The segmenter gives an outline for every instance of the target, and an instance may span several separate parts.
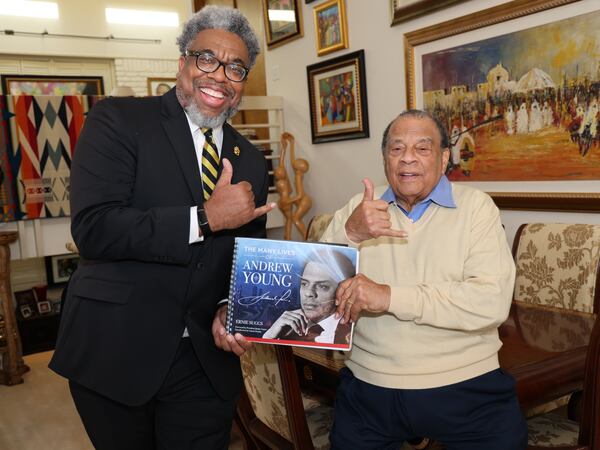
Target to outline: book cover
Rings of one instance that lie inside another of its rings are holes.
[[[358,266],[358,249],[339,245],[315,243],[245,238],[237,237],[235,241],[235,246],[228,307],[227,329],[229,333],[240,332],[248,341],[331,349],[346,351],[351,349],[353,324],[341,324],[335,317],[335,293],[339,282],[356,275]]]

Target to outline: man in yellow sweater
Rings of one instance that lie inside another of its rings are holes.
[[[497,329],[508,315],[513,289],[515,269],[496,206],[487,194],[469,187],[450,183],[444,174],[449,158],[448,137],[444,127],[425,111],[411,110],[401,114],[385,129],[382,145],[385,173],[389,186],[374,188],[370,180],[364,179],[364,191],[339,210],[323,236],[322,241],[347,243],[360,249],[360,274],[341,283],[336,294],[337,312],[342,322],[355,321],[353,347],[343,371],[336,399],[335,420],[331,435],[332,447],[337,450],[397,449],[401,443],[419,436],[427,436],[442,442],[447,450],[520,450],[527,446],[527,428],[518,404],[513,378],[499,368],[497,353],[501,345]]]

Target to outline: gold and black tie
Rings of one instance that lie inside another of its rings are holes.
[[[205,137],[205,141],[202,154],[202,182],[204,199],[208,200],[214,189],[216,184],[219,164],[219,157],[216,145],[213,138],[212,129],[208,128],[201,128],[202,131]]]

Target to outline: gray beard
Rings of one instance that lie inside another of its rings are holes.
[[[226,120],[234,116],[238,110],[238,105],[230,107],[217,116],[208,116],[202,113],[195,102],[192,96],[187,96],[177,87],[176,94],[179,102],[186,112],[193,123],[201,128],[217,128],[223,125]]]

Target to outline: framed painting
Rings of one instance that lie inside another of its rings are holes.
[[[99,76],[63,76],[31,75],[1,75],[0,77],[2,88],[2,92],[6,95],[104,95],[104,89],[103,78]]]
[[[312,144],[369,137],[369,126],[368,117],[364,49],[312,65],[307,66],[307,71],[311,124]]]
[[[263,14],[265,28],[267,48],[271,49],[303,36],[301,9],[298,3],[300,0],[262,0]]]
[[[148,95],[153,96],[161,96],[170,90],[176,83],[176,78],[147,78],[147,87]]]
[[[448,6],[466,1],[464,0],[390,0],[391,18],[392,16],[391,26],[404,22],[435,11]]]
[[[600,129],[597,125],[598,102],[600,93],[600,69],[591,49],[600,49],[600,7],[594,1],[559,0],[516,0],[485,10],[405,34],[405,60],[408,108],[428,109],[449,131],[451,156],[447,175],[451,180],[473,182],[490,193],[499,206],[508,209],[576,211],[600,211],[600,171]]]
[[[46,267],[47,281],[49,286],[65,283],[69,280],[72,273],[76,270],[79,260],[79,254],[65,254],[46,257]]]
[[[348,48],[348,34],[345,7],[345,0],[330,0],[313,8],[316,36],[317,55],[320,56],[342,49]]]

